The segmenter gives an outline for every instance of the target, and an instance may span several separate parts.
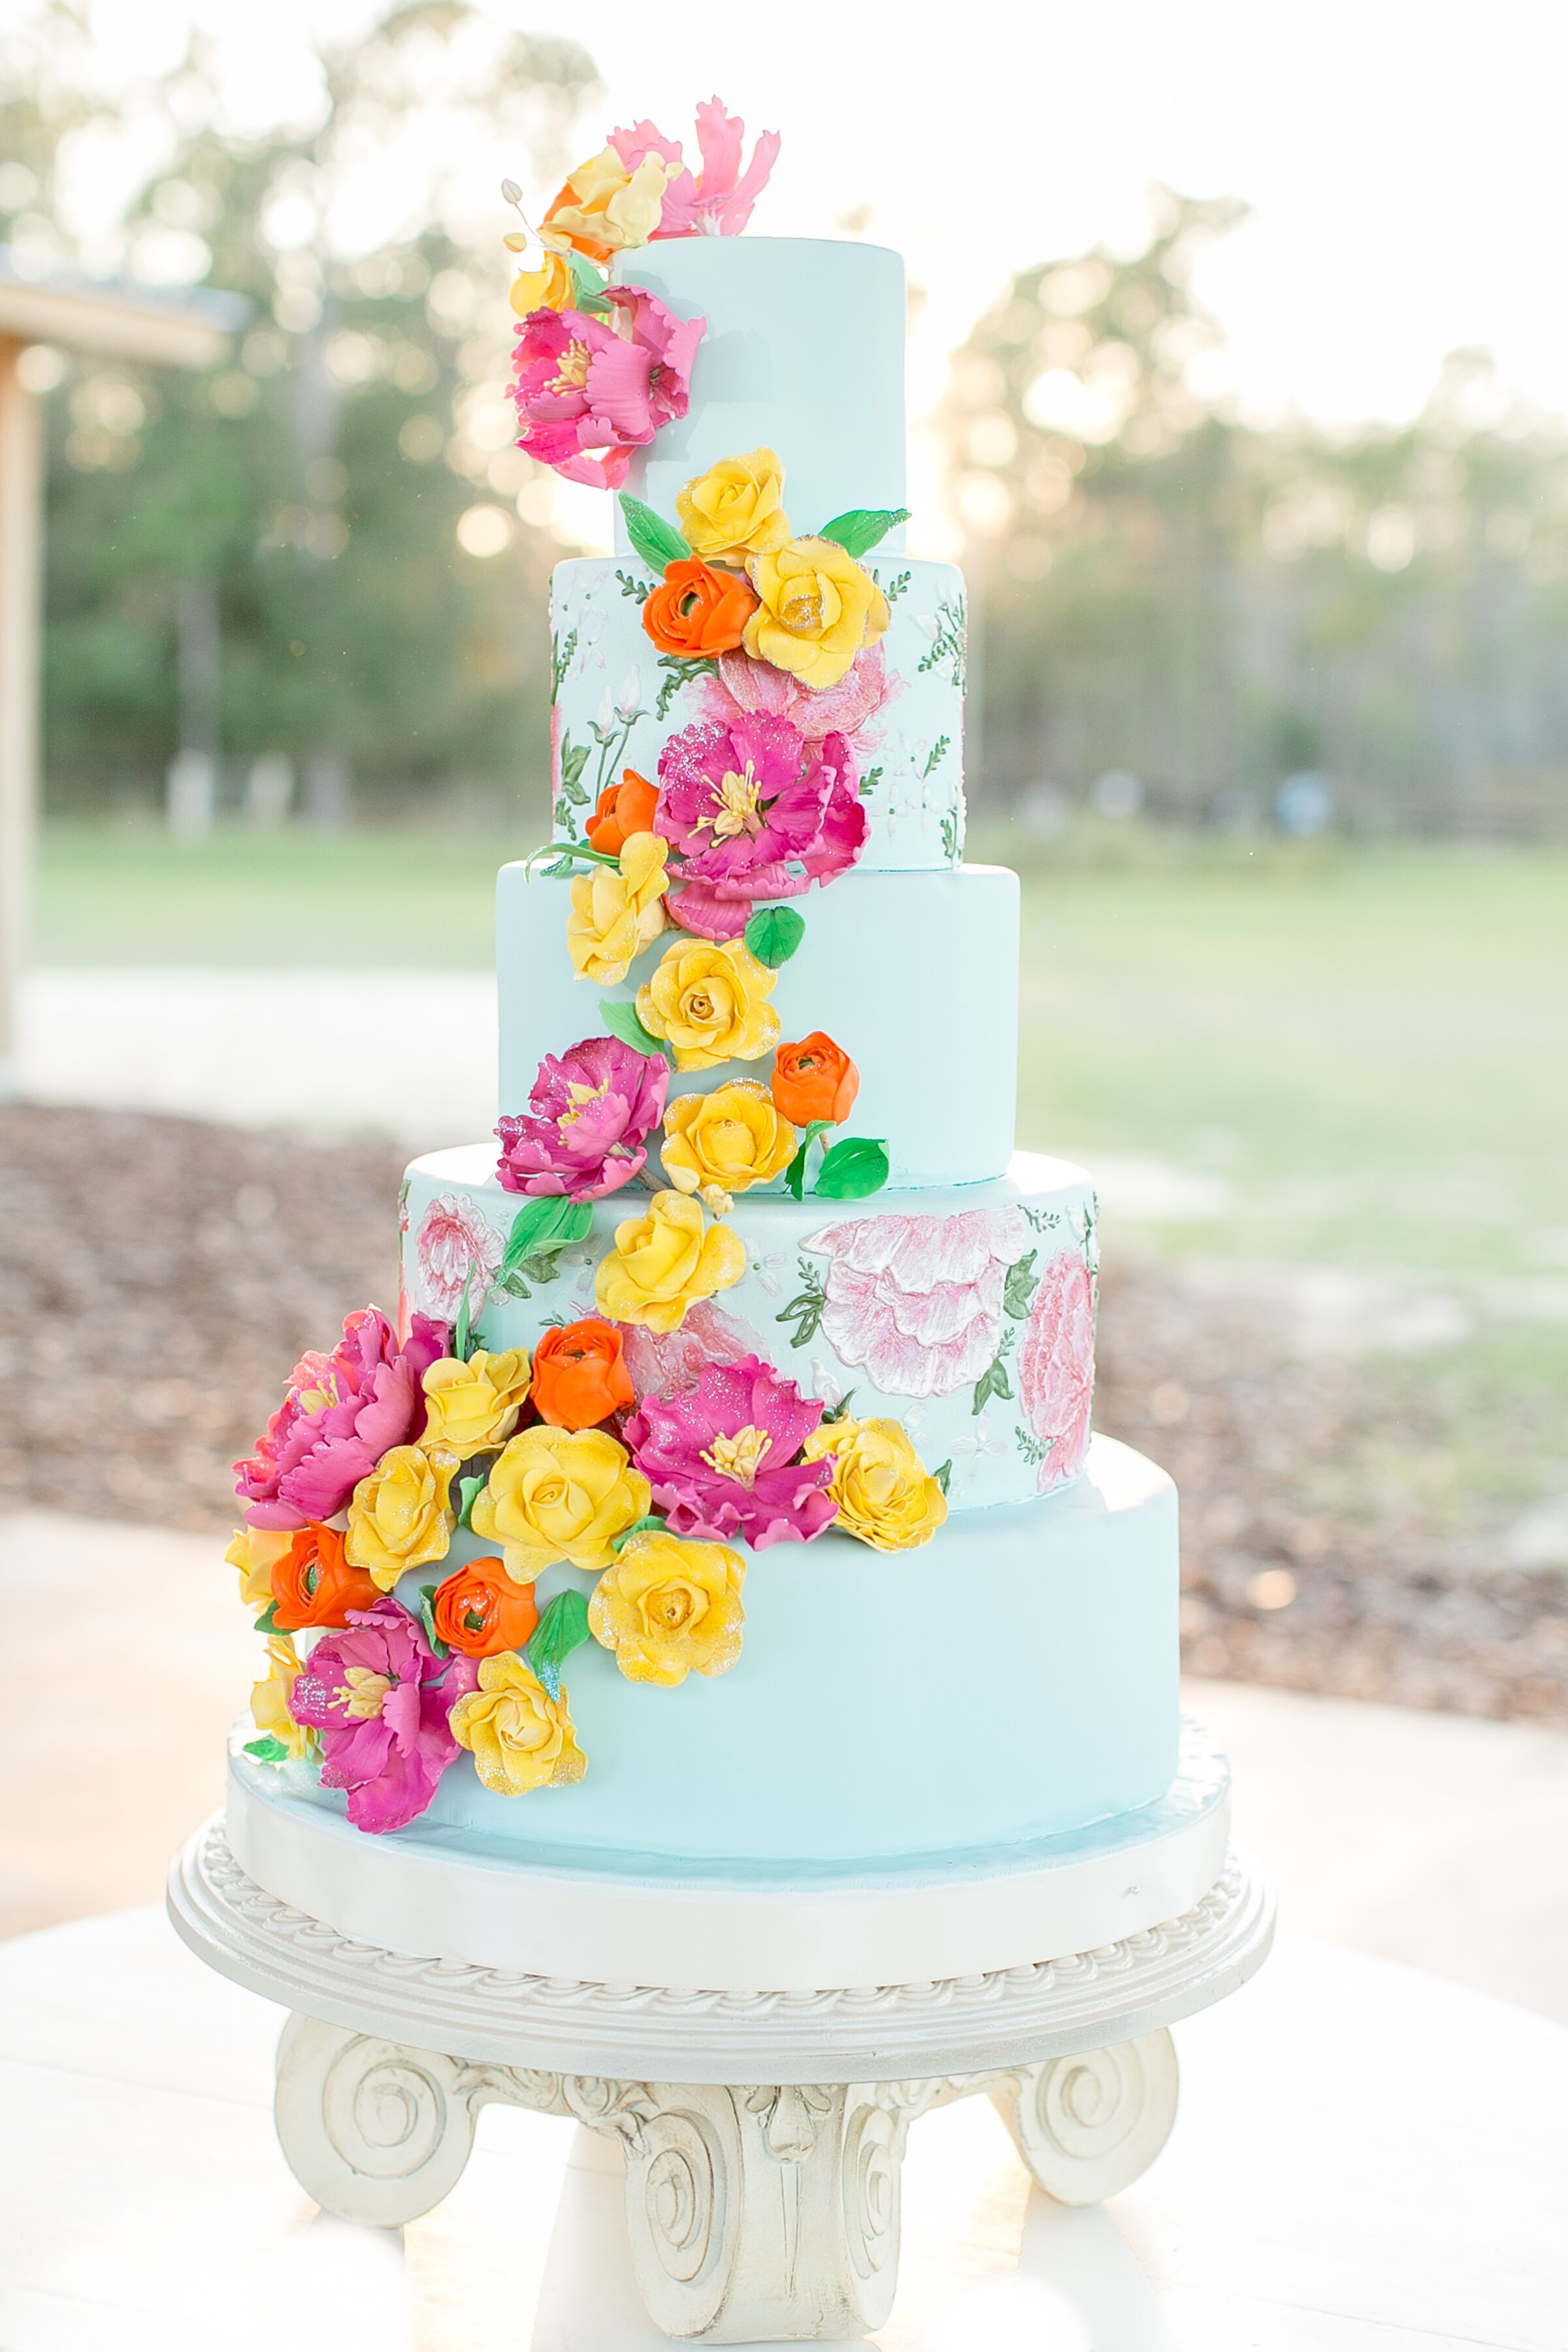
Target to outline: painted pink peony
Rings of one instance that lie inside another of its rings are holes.
[[[401,1344],[384,1314],[369,1307],[345,1318],[342,1339],[330,1356],[309,1352],[294,1369],[283,1403],[272,1415],[250,1458],[236,1462],[237,1487],[249,1525],[270,1529],[295,1529],[328,1519],[345,1506],[356,1484],[373,1471],[385,1452],[417,1439],[425,1422],[423,1371],[449,1350],[447,1327],[415,1312],[407,1339]]]
[[[457,1700],[478,1686],[477,1664],[457,1654],[438,1660],[413,1615],[389,1595],[367,1611],[350,1611],[350,1630],[328,1634],[316,1643],[289,1692],[288,1706],[295,1721],[318,1731],[324,1749],[322,1785],[348,1790],[348,1821],[362,1831],[378,1834],[403,1828],[428,1807],[442,1773],[462,1752],[449,1727],[448,1716]]]
[[[752,1326],[725,1312],[710,1300],[700,1300],[689,1307],[681,1325],[672,1332],[660,1334],[639,1326],[620,1325],[625,1358],[639,1407],[651,1396],[670,1396],[695,1388],[706,1370],[712,1364],[731,1364],[763,1351],[765,1342]]]
[[[428,1204],[415,1234],[414,1247],[420,1298],[428,1312],[447,1324],[456,1319],[467,1285],[470,1318],[476,1322],[498,1272],[504,1248],[503,1239],[471,1202],[451,1193],[436,1196]]]
[[[663,1117],[670,1068],[664,1056],[649,1057],[612,1037],[593,1037],[542,1060],[530,1095],[531,1115],[501,1117],[496,1130],[503,1148],[496,1173],[506,1190],[534,1195],[565,1195],[574,1200],[594,1200],[616,1192],[640,1173],[647,1160],[646,1139]]]
[[[542,309],[529,313],[518,333],[510,393],[521,426],[518,446],[569,480],[616,489],[626,479],[630,449],[651,442],[660,426],[687,412],[691,363],[706,326],[704,319],[677,320],[657,299],[637,288],[609,286],[605,292],[612,316]]]
[[[1082,1467],[1089,1442],[1094,1380],[1095,1313],[1092,1279],[1082,1257],[1074,1251],[1061,1250],[1046,1265],[1033,1301],[1017,1358],[1019,1396],[1028,1425],[1047,1450],[1037,1475],[1043,1492],[1076,1475]]]
[[[871,723],[903,690],[904,680],[887,670],[882,643],[862,649],[838,684],[817,691],[806,687],[792,675],[740,650],[719,656],[716,676],[702,675],[688,686],[684,700],[696,716],[724,725],[752,713],[786,719],[799,729],[809,744],[835,732],[844,735],[858,765],[881,742],[883,730]]]
[[[829,1459],[803,1465],[796,1457],[824,1412],[820,1400],[803,1398],[797,1387],[754,1354],[728,1364],[708,1366],[695,1387],[675,1396],[649,1396],[624,1426],[624,1439],[652,1487],[654,1503],[675,1534],[726,1542],[742,1539],[759,1550],[782,1540],[810,1541],[836,1517],[837,1507],[826,1491],[834,1469]]]
[[[940,1216],[882,1215],[839,1223],[808,1235],[801,1247],[827,1260],[821,1332],[845,1364],[864,1369],[885,1394],[919,1397],[945,1395],[977,1381],[996,1357],[1003,1330],[1005,1269],[1026,1254],[1029,1230],[1020,1210],[1011,1207]]]
[[[809,745],[790,719],[758,714],[689,727],[668,740],[660,754],[657,831],[673,845],[680,884],[667,903],[682,928],[715,940],[740,936],[756,901],[788,899],[847,870],[859,858],[868,835],[868,819],[856,788],[856,766],[844,736],[831,733],[818,745]]]
[[[665,189],[659,226],[651,232],[654,239],[687,236],[695,234],[735,235],[744,230],[755,202],[768,180],[782,142],[776,131],[760,134],[750,164],[742,171],[744,120],[729,115],[717,96],[695,108],[701,167],[696,178],[684,164],[680,142],[667,140],[650,121],[642,121],[628,129],[611,131],[609,142],[629,172],[651,152],[677,168]]]

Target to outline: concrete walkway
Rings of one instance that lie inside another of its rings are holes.
[[[0,1518],[0,1598],[11,1638],[11,1673],[0,1724],[0,1784],[27,1796],[0,1811],[0,1933],[12,1934],[103,1910],[159,1900],[169,1855],[201,1817],[221,1803],[224,1738],[247,1695],[260,1648],[237,1604],[222,1538],[35,1512]],[[1188,1704],[1225,1741],[1236,1768],[1237,1830],[1273,1872],[1289,1928],[1419,1967],[1568,2021],[1568,1734],[1204,1681],[1188,1686]]]

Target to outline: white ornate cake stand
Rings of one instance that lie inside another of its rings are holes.
[[[1274,1926],[1268,1883],[1237,1849],[1194,1907],[1114,1943],[1030,1966],[942,1980],[805,1992],[709,1992],[594,1984],[410,1956],[354,1939],[264,1891],[234,1859],[219,1815],[195,1835],[170,1872],[169,1911],[186,1945],[220,1972],[293,2011],[279,2044],[276,2118],[284,2155],[306,2192],[333,2213],[373,2225],[397,2226],[433,2208],[458,2182],[472,2146],[477,2109],[492,2099],[564,2116],[620,2139],[626,2154],[626,2214],[638,2284],[650,2317],[669,2336],[716,2343],[852,2338],[883,2324],[894,2295],[900,2241],[900,2166],[909,2122],[933,2106],[984,2090],[997,2105],[1034,2179],[1049,2196],[1072,2206],[1095,2203],[1134,2181],[1163,2146],[1174,2118],[1178,2069],[1167,2027],[1239,1987],[1266,1957]]]

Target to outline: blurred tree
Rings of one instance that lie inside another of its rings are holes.
[[[221,52],[198,36],[174,69],[127,89],[99,89],[84,10],[51,0],[0,68],[0,228],[26,261],[118,261],[171,281],[207,279],[249,297],[255,314],[229,370],[186,383],[80,362],[67,369],[52,410],[45,740],[52,803],[96,801],[111,786],[155,793],[180,734],[174,640],[183,583],[216,583],[221,624],[220,741],[229,761],[281,753],[294,760],[324,815],[341,809],[345,768],[384,798],[452,778],[496,781],[543,761],[549,681],[542,597],[553,549],[543,533],[517,530],[536,471],[515,449],[502,389],[511,333],[499,194],[493,230],[468,243],[456,182],[477,150],[503,152],[522,177],[559,169],[569,118],[595,84],[591,62],[576,44],[510,32],[458,0],[398,7],[364,38],[319,52],[307,122],[243,137],[227,121]],[[112,137],[141,163],[110,240],[72,233],[71,184],[93,142]],[[367,179],[382,210],[367,225]]]

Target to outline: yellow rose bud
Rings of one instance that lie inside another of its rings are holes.
[[[571,269],[559,253],[545,251],[541,268],[521,272],[510,285],[509,299],[514,314],[522,318],[540,308],[559,311],[575,307],[575,287]]]
[[[526,1349],[493,1352],[477,1349],[466,1362],[448,1358],[431,1363],[423,1376],[427,1417],[420,1445],[449,1444],[461,1458],[500,1446],[512,1433],[529,1392],[531,1366]]]
[[[650,153],[629,172],[614,147],[608,146],[574,171],[544,215],[541,232],[547,246],[572,247],[598,261],[607,260],[613,253],[646,243],[660,221],[665,187],[673,169],[660,156]]]
[[[681,1325],[689,1306],[739,1282],[745,1270],[745,1245],[722,1223],[705,1228],[700,1202],[679,1192],[668,1191],[655,1194],[646,1213],[617,1225],[615,1248],[601,1260],[595,1280],[595,1300],[602,1313],[611,1319],[668,1333]]]
[[[683,534],[695,553],[703,559],[737,562],[744,557],[775,551],[791,540],[791,529],[782,504],[784,469],[773,449],[761,446],[748,456],[723,458],[678,493],[677,508]]]
[[[600,866],[571,883],[572,909],[567,921],[567,941],[576,975],[605,986],[622,981],[634,958],[665,929],[668,843],[651,833],[631,835],[620,851],[618,869]]]
[[[349,1505],[344,1552],[349,1564],[367,1570],[382,1591],[390,1591],[404,1572],[446,1557],[457,1516],[449,1502],[449,1487],[462,1457],[451,1445],[407,1445],[393,1448],[383,1456],[375,1471],[356,1485]]]
[[[226,1561],[238,1570],[241,1603],[258,1612],[265,1611],[274,1598],[271,1583],[271,1570],[288,1552],[292,1541],[292,1531],[259,1529],[246,1526],[237,1530],[225,1554]]]
[[[479,1688],[460,1698],[451,1711],[448,1727],[460,1746],[473,1753],[478,1776],[485,1786],[502,1795],[517,1796],[542,1787],[564,1785],[583,1780],[587,1759],[577,1744],[564,1690],[553,1700],[522,1658],[510,1652],[487,1656],[479,1663]]]
[[[776,552],[757,556],[748,568],[760,604],[745,625],[743,642],[747,653],[798,677],[809,688],[823,690],[839,682],[863,647],[878,642],[889,624],[887,601],[872,578],[841,546],[812,536],[792,541]]]
[[[268,1640],[266,1652],[268,1662],[268,1674],[253,1686],[249,1709],[258,1735],[273,1738],[286,1748],[291,1760],[310,1758],[316,1751],[315,1737],[310,1729],[296,1723],[287,1703],[301,1664],[290,1636],[276,1634]]]
[[[847,1417],[820,1424],[806,1439],[802,1458],[812,1462],[829,1455],[835,1464],[829,1493],[838,1507],[837,1528],[879,1550],[898,1550],[923,1544],[945,1520],[949,1507],[938,1480],[927,1473],[902,1424],[891,1420],[874,1419],[859,1422]]]
[[[678,1070],[710,1068],[728,1060],[756,1060],[772,1050],[780,1038],[780,1018],[768,1003],[777,976],[738,942],[716,942],[684,936],[668,948],[650,979],[638,991],[635,1004],[638,1018],[650,1034],[672,1045]]]
[[[589,1602],[589,1626],[599,1643],[614,1652],[620,1672],[630,1680],[673,1687],[691,1671],[712,1676],[727,1670],[741,1654],[743,1616],[741,1596],[746,1564],[736,1551],[723,1545],[649,1530],[633,1537],[598,1583]]]
[[[482,1540],[500,1545],[507,1571],[517,1582],[531,1583],[545,1568],[563,1562],[591,1572],[605,1568],[614,1557],[614,1540],[649,1511],[651,1491],[647,1479],[631,1466],[627,1450],[607,1433],[595,1428],[575,1433],[540,1423],[512,1438],[491,1468],[487,1486],[475,1501],[470,1525]]]
[[[729,1195],[779,1176],[794,1158],[798,1139],[794,1127],[778,1114],[766,1087],[753,1081],[736,1081],[707,1094],[691,1093],[675,1097],[667,1108],[661,1159],[668,1181],[682,1192],[698,1192],[720,1214],[719,1200],[731,1206]]]

